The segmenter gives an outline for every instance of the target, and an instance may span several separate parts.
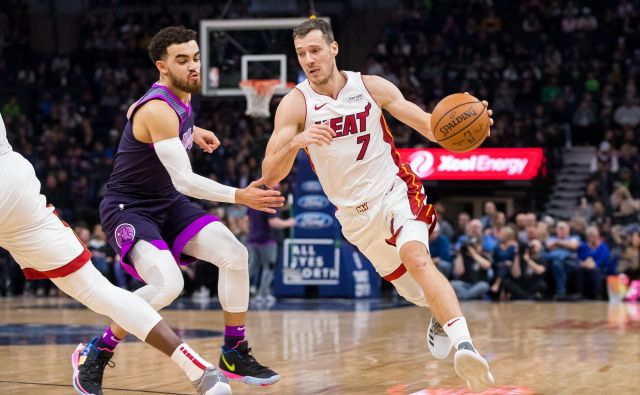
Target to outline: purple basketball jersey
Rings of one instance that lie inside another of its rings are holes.
[[[162,100],[169,104],[176,113],[180,121],[179,137],[185,149],[190,150],[193,144],[194,115],[191,109],[191,105],[187,106],[181,101],[165,86],[153,84],[151,88],[137,101],[122,135],[115,158],[114,167],[107,185],[107,195],[112,195],[159,198],[164,197],[176,197],[180,195],[173,185],[169,175],[157,156],[152,145],[146,144],[136,140],[132,130],[133,118],[137,110],[150,100]]]

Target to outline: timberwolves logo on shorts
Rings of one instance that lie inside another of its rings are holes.
[[[134,240],[135,236],[135,229],[132,225],[127,223],[123,223],[118,226],[115,231],[115,238],[117,245],[121,248],[125,244]]]

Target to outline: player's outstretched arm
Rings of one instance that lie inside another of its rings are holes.
[[[179,120],[168,104],[162,101],[151,101],[141,108],[134,119],[134,133],[139,140],[153,144],[156,154],[167,171],[176,189],[183,194],[196,198],[220,202],[245,204],[255,209],[270,212],[275,212],[272,208],[281,207],[284,199],[280,195],[280,191],[263,190],[258,187],[262,184],[262,180],[255,181],[244,189],[238,189],[218,183],[208,178],[195,174],[192,169],[188,155],[178,136],[179,126]]]
[[[426,112],[415,104],[405,99],[400,90],[392,83],[381,77],[369,75],[362,75],[363,81],[374,99],[381,108],[389,112],[395,118],[417,131],[432,142],[437,142],[431,128],[431,114]],[[488,102],[483,99],[482,104],[488,108]],[[493,114],[492,110],[488,109],[489,117]],[[490,117],[490,125],[493,125],[493,119]],[[490,129],[488,133],[490,136]]]
[[[262,173],[267,186],[272,187],[288,175],[292,167],[298,150],[313,144],[320,145],[329,145],[336,133],[327,125],[313,125],[300,133],[297,132],[304,127],[306,108],[303,94],[295,88],[283,98],[276,111],[274,126],[274,131],[268,143],[262,166]]]
[[[388,111],[393,117],[414,129],[431,141],[436,142],[435,137],[431,128],[431,114],[426,112],[415,104],[405,99],[400,90],[391,82],[379,76],[367,75],[362,75],[363,81],[373,98],[382,109]]]

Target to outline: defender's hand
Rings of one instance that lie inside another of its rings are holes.
[[[252,182],[245,189],[237,189],[235,199],[236,203],[248,206],[253,209],[270,213],[276,213],[275,209],[284,206],[284,198],[279,191],[273,190],[265,190],[260,188],[264,183],[264,177]]]

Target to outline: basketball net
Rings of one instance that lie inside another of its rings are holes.
[[[239,85],[245,95],[247,102],[247,106],[245,114],[254,117],[270,117],[270,110],[269,105],[274,93],[275,88],[280,84],[280,80],[272,79],[270,80],[242,80]]]

